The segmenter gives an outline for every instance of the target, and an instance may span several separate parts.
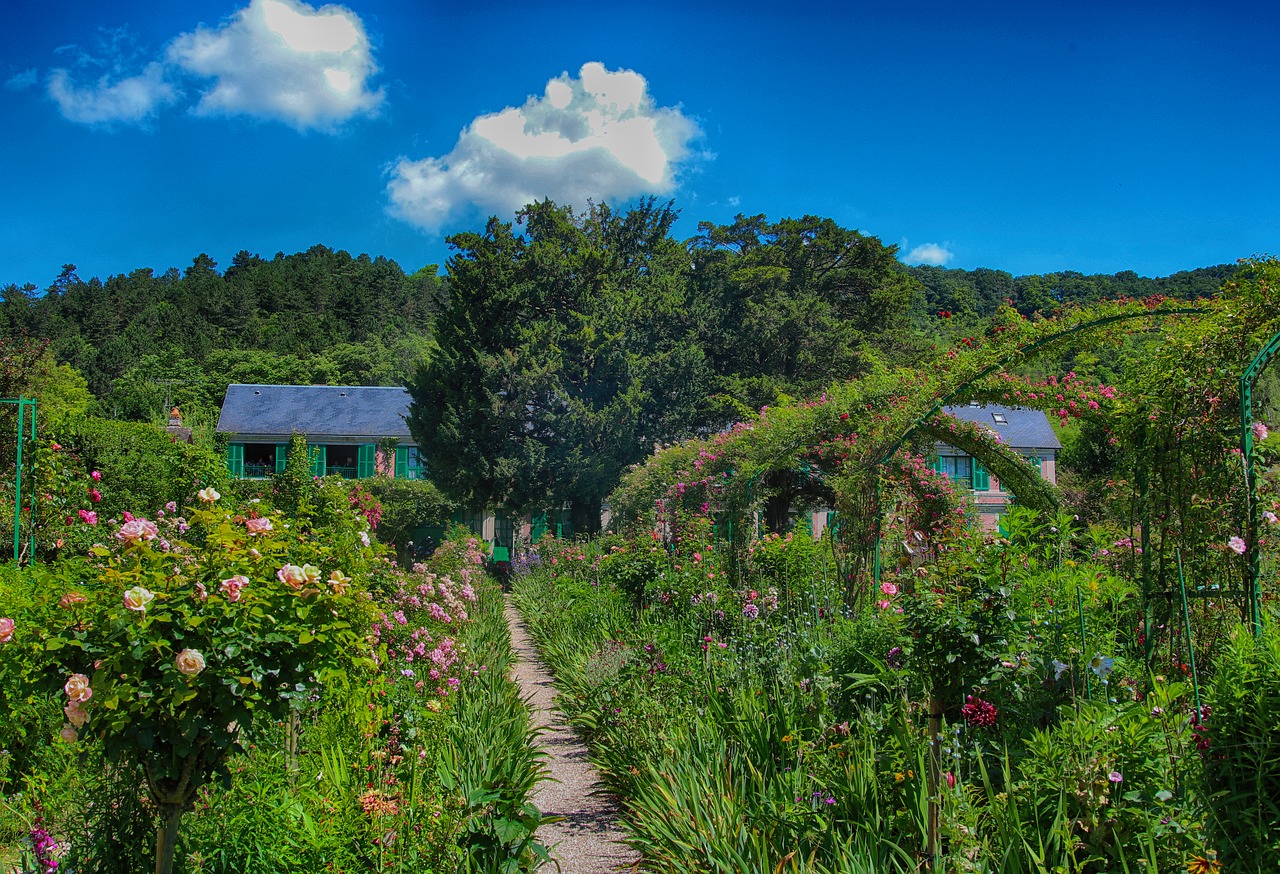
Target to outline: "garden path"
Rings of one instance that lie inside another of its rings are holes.
[[[636,865],[637,854],[623,843],[624,834],[616,824],[617,808],[604,788],[599,774],[589,760],[586,748],[553,705],[555,690],[552,676],[541,663],[518,611],[508,602],[506,612],[515,659],[511,675],[530,702],[534,724],[544,728],[539,744],[548,755],[546,763],[551,780],[540,783],[531,800],[543,814],[565,817],[562,821],[539,827],[538,841],[552,848],[551,854],[561,865],[561,874],[601,874]]]

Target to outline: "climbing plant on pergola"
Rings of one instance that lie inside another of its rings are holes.
[[[1131,523],[1139,536],[1145,601],[1171,588],[1174,544],[1192,555],[1187,571],[1220,598],[1236,597],[1255,618],[1257,584],[1246,579],[1267,541],[1256,528],[1258,498],[1253,497],[1246,464],[1228,450],[1249,439],[1235,410],[1249,407],[1240,374],[1253,365],[1253,379],[1280,346],[1280,263],[1266,259],[1247,262],[1217,297],[1192,308],[1161,300],[1108,302],[1031,321],[1005,307],[984,336],[965,338],[920,369],[884,368],[831,388],[819,398],[772,408],[717,435],[668,449],[630,472],[610,502],[621,524],[651,524],[655,507],[669,520],[680,510],[714,516],[732,548],[746,541],[759,510],[774,527],[784,524],[793,506],[826,506],[837,510],[843,523],[831,530],[833,548],[846,557],[846,577],[865,581],[874,574],[885,509],[884,490],[915,481],[918,493],[933,497],[927,517],[909,521],[919,530],[954,524],[959,501],[915,459],[943,441],[977,457],[1023,505],[1044,510],[1060,505],[1060,494],[1028,462],[985,429],[948,418],[941,408],[951,403],[998,402],[1040,409],[1061,418],[1100,416],[1128,454],[1136,487]],[[1116,344],[1138,324],[1160,341],[1122,390],[1072,378],[1036,383],[1016,376],[1016,367],[1040,355],[1065,349]],[[1233,532],[1249,533],[1243,559],[1227,549]],[[1249,363],[1268,347],[1271,351],[1261,365]]]

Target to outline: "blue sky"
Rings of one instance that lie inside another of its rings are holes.
[[[225,267],[240,249],[267,257],[320,245],[394,258],[407,272],[448,259],[447,233],[480,228],[491,213],[507,218],[530,195],[581,205],[587,197],[622,204],[647,193],[676,200],[680,236],[694,235],[698,221],[730,222],[736,214],[821,215],[898,245],[905,261],[1026,274],[1068,269],[1107,273],[1128,269],[1154,276],[1280,250],[1280,62],[1273,47],[1280,16],[1273,5],[1186,3],[539,3],[450,3],[359,0],[335,7],[291,0],[10,1],[0,35],[0,209],[0,283],[49,285],[68,261],[84,277],[185,266],[203,252]]]

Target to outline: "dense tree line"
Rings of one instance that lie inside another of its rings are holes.
[[[200,254],[184,272],[172,269],[157,277],[151,269],[84,281],[69,264],[49,288],[6,286],[0,306],[0,337],[44,339],[53,358],[83,374],[100,413],[109,417],[148,420],[164,415],[166,400],[198,418],[216,415],[228,382],[394,384],[403,382],[424,350],[429,337],[439,280],[433,267],[408,276],[394,261],[315,246],[306,252],[267,259],[241,251],[221,274],[212,258]]]
[[[624,211],[596,204],[581,213],[548,201],[527,206],[513,223],[491,219],[482,231],[455,234],[446,277],[431,266],[409,276],[393,261],[318,247],[267,260],[242,250],[223,271],[203,253],[185,270],[134,272],[84,281],[69,264],[50,288],[0,288],[0,341],[22,352],[28,374],[7,382],[37,387],[68,410],[122,419],[157,420],[174,404],[199,423],[215,419],[228,382],[409,385],[415,398],[411,425],[427,453],[434,477],[452,499],[467,505],[535,509],[572,504],[587,523],[623,471],[662,443],[714,431],[762,406],[818,394],[834,382],[863,375],[880,365],[914,365],[967,336],[980,336],[1006,301],[1024,315],[1120,297],[1193,299],[1213,294],[1235,267],[1222,265],[1150,280],[1128,271],[1111,276],[1067,272],[1017,277],[1003,271],[902,266],[893,246],[815,215],[777,221],[742,214],[728,225],[702,223],[690,241],[672,237],[676,208],[649,198]],[[1109,381],[1125,354],[1102,361],[1083,351],[1045,365],[1089,372]]]

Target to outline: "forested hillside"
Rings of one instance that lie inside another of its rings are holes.
[[[1016,277],[998,270],[902,266],[894,247],[818,216],[770,222],[763,216],[741,216],[730,226],[703,225],[690,241],[673,239],[674,207],[647,201],[624,213],[597,206],[582,216],[548,202],[528,208],[516,224],[491,221],[486,231],[451,237],[457,253],[442,278],[432,266],[408,276],[395,261],[317,247],[268,259],[242,251],[225,266],[200,253],[186,269],[83,278],[68,264],[50,288],[7,286],[0,290],[0,335],[15,344],[8,357],[15,391],[33,380],[46,392],[76,392],[82,375],[96,413],[113,419],[156,420],[173,404],[198,423],[215,417],[227,383],[408,384],[428,357],[434,329],[486,353],[517,354],[527,376],[541,360],[544,374],[570,366],[557,377],[597,423],[587,445],[618,440],[598,423],[634,412],[638,431],[623,438],[631,445],[671,439],[786,395],[805,396],[880,362],[910,363],[931,346],[981,333],[998,306],[1009,300],[1023,315],[1106,298],[1165,296],[1187,299],[1212,294],[1234,267],[1223,264],[1152,280],[1129,272],[1091,277],[1072,272]],[[428,371],[439,382],[460,359],[454,357]]]
[[[266,259],[241,251],[223,271],[206,255],[200,254],[183,273],[174,268],[157,277],[149,268],[101,279],[78,277],[74,265],[66,265],[57,281],[48,289],[5,287],[0,312],[0,330],[6,338],[47,342],[52,359],[75,368],[86,380],[100,414],[113,418],[151,420],[164,414],[166,399],[197,419],[216,414],[228,382],[386,384],[401,383],[425,350],[440,280],[430,268],[408,277],[394,261],[316,247],[305,252]]]

